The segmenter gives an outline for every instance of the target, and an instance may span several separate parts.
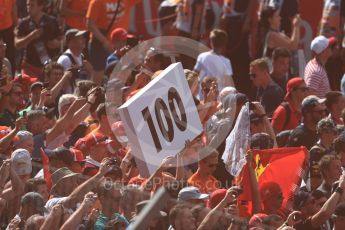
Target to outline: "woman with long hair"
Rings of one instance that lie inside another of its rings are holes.
[[[271,58],[273,49],[279,47],[283,47],[289,49],[290,51],[294,51],[298,49],[298,45],[300,40],[300,26],[301,20],[298,14],[294,19],[292,23],[293,29],[291,37],[289,37],[280,31],[281,19],[279,9],[271,7],[266,7],[268,8],[263,9],[260,15],[258,31],[258,47],[261,47],[261,50],[259,50],[258,54],[262,54],[264,56]]]

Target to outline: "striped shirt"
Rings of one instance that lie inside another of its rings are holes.
[[[316,59],[315,58],[308,62],[308,63],[305,69],[304,78],[305,81],[307,86],[315,91],[315,95],[321,98],[324,98],[326,94],[330,91],[331,91],[328,76],[325,69],[322,65],[318,63]]]

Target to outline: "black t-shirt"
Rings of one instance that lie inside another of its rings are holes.
[[[265,88],[266,89],[260,88],[258,91],[257,95],[257,99],[263,106],[268,116],[270,116],[281,103],[282,102],[284,97],[284,93],[280,86],[278,85],[273,81]]]
[[[43,28],[43,34],[40,38],[29,43],[25,51],[24,56],[24,60],[30,64],[37,67],[41,67],[43,66],[41,62],[40,58],[36,50],[35,44],[39,41],[42,41],[45,45],[45,47],[50,58],[52,58],[58,54],[58,49],[51,49],[47,47],[47,42],[52,40],[62,35],[62,33],[59,28],[56,18],[47,15],[43,15],[40,20],[40,22],[38,25],[30,18],[32,17],[27,17],[21,21],[17,28],[16,33],[16,37],[23,37],[28,35],[34,30],[38,28]]]
[[[318,139],[317,134],[317,132],[309,129],[303,124],[300,125],[294,129],[290,135],[290,137],[287,146],[290,147],[297,147],[304,146],[309,150],[315,145]]]

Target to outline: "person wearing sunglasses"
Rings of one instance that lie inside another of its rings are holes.
[[[310,95],[303,100],[301,105],[302,119],[302,123],[293,130],[290,134],[289,139],[287,145],[289,147],[296,147],[305,146],[309,150],[316,144],[318,140],[317,131],[317,124],[321,119],[326,117],[326,106],[324,105],[325,99],[321,99],[314,95]]]
[[[282,102],[274,112],[272,116],[272,126],[275,132],[278,133],[285,130],[290,130],[296,128],[299,124],[301,120],[302,116],[301,111],[301,104],[304,98],[309,94],[309,90],[304,81],[303,78],[297,77],[289,79],[286,85],[286,94],[284,98],[284,102]]]
[[[283,101],[284,95],[283,91],[278,84],[274,82],[270,76],[269,71],[269,67],[267,62],[265,58],[261,58],[255,60],[251,62],[250,67],[250,78],[253,84],[257,89],[256,101],[258,101],[262,104],[265,109],[267,115],[270,117],[274,111],[279,105]]]
[[[201,193],[210,193],[218,189],[220,184],[218,180],[214,177],[212,175],[215,171],[217,167],[218,163],[218,155],[219,155],[217,150],[209,147],[205,147],[204,149],[200,150],[199,155],[199,162],[197,171],[189,178],[187,182],[191,186],[197,187]]]

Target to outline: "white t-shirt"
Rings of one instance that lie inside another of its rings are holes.
[[[64,66],[64,70],[66,71],[68,69],[72,66],[72,63],[70,59],[67,55],[61,55],[58,59],[57,63],[58,63]],[[76,56],[69,50],[71,49],[68,49],[64,52],[71,54],[74,59],[74,60],[78,66],[82,66],[83,64],[83,62],[82,55]]]
[[[199,76],[200,78],[200,82],[202,82],[203,78],[207,76],[216,78],[217,80],[218,87],[219,93],[225,86],[225,84],[227,80],[231,80],[233,73],[231,63],[229,59],[221,55],[219,55],[213,52],[214,51],[208,51],[210,52],[206,52],[199,54],[196,64],[194,68],[196,71],[200,72]],[[200,99],[204,99],[203,98],[201,91],[201,87],[199,87],[200,91],[199,90],[199,95]]]

